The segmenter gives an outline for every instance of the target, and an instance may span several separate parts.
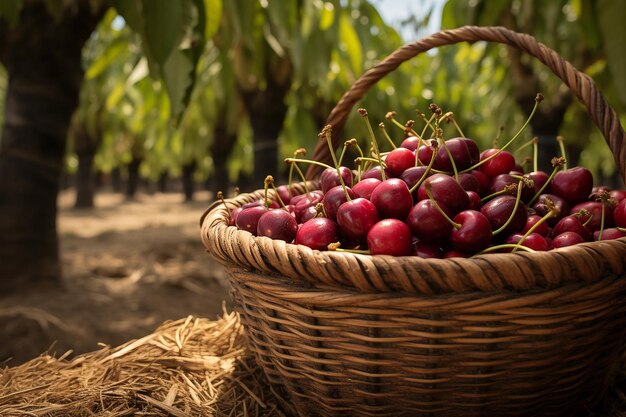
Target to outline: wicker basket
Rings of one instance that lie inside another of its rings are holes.
[[[202,218],[202,239],[210,254],[227,266],[235,300],[247,328],[249,345],[277,395],[283,398],[287,412],[300,416],[572,416],[600,401],[611,382],[626,344],[626,239],[583,244],[550,252],[481,255],[470,259],[423,259],[408,257],[369,256],[312,250],[306,247],[257,237],[227,225],[227,210],[214,204]],[[548,66],[580,98],[607,139],[622,175],[626,179],[626,146],[619,120],[590,79],[532,37],[498,27],[464,27],[435,34],[398,50],[359,79],[334,108],[327,122],[339,130],[356,101],[378,80],[402,62],[434,47],[465,41],[483,40],[502,43],[524,50]],[[230,200],[239,205],[261,197],[261,190]],[[317,147],[313,158],[327,162],[331,155],[325,147]]]

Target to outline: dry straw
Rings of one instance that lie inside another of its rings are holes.
[[[71,352],[57,359],[47,354],[16,367],[0,370],[0,416],[92,417],[151,416],[279,417],[284,416],[277,408],[277,401],[268,388],[261,371],[247,356],[243,340],[243,328],[237,314],[231,312],[215,322],[191,317],[177,321],[165,323],[152,334],[115,348],[105,347],[98,351],[76,357],[70,360],[65,359]]]

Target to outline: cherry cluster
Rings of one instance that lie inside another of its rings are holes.
[[[331,127],[327,126],[319,136],[329,144],[334,167],[300,157],[306,153],[302,148],[285,161],[290,164],[289,184],[276,187],[271,176],[265,179],[265,198],[230,210],[230,224],[255,235],[307,246],[314,249],[428,258],[466,257],[489,252],[544,251],[596,240],[614,239],[626,236],[626,191],[593,186],[592,172],[583,167],[567,168],[562,139],[558,138],[563,156],[552,158],[553,171],[549,173],[537,169],[537,139],[527,142],[535,148],[534,167],[527,172],[507,149],[529,122],[530,118],[515,136],[503,146],[480,151],[475,141],[464,136],[452,113],[444,113],[437,105],[430,105],[431,117],[418,112],[426,124],[421,134],[413,130],[414,122],[400,123],[392,111],[385,117],[403,129],[406,137],[397,148],[386,131],[383,122],[379,126],[394,150],[381,154],[365,109],[359,109],[371,136],[371,149],[366,157],[354,139],[346,142],[338,160],[331,143]],[[302,163],[322,165],[324,169],[319,180],[319,189],[297,194],[291,185],[294,170],[304,178],[299,167]],[[359,154],[354,171],[342,164],[346,149],[355,146]],[[454,124],[461,136],[444,141],[442,127],[445,122]],[[541,99],[539,94],[531,118]],[[268,192],[271,187],[275,191],[271,197]],[[430,129],[429,139],[424,139]]]

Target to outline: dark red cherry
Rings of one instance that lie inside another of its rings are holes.
[[[429,198],[418,202],[411,210],[406,221],[414,235],[423,242],[428,243],[436,243],[443,242],[448,239],[452,230],[452,225],[436,208],[433,202]],[[441,209],[449,216],[452,214],[449,209],[444,203],[438,203]]]
[[[352,191],[358,196],[356,197],[361,197],[369,200],[373,191],[382,181],[378,179],[374,178],[367,178],[361,180],[352,187]]]
[[[314,190],[307,193],[297,195],[292,197],[290,204],[294,205],[294,206],[298,205],[302,201],[308,201],[303,204],[317,204],[317,202],[321,202],[322,197],[323,199],[323,194],[321,190]]]
[[[238,229],[247,231],[255,235],[257,234],[257,230],[258,222],[261,216],[268,212],[269,209],[261,205],[257,205],[259,206],[255,206],[244,208],[242,206],[242,209],[237,216],[236,221],[236,225]]]
[[[471,160],[470,158],[471,165],[473,165],[479,162],[480,158],[480,152],[478,146],[474,140],[469,138],[460,138],[465,144],[466,145],[470,155]]]
[[[461,226],[459,229],[453,228],[450,237],[450,242],[454,249],[462,252],[475,253],[487,247],[491,242],[492,232],[489,220],[480,212],[472,210],[466,210],[461,212],[454,217],[453,221]]]
[[[454,170],[450,158],[451,155],[458,171],[468,168],[472,165],[472,156],[466,142],[460,138],[454,138],[445,141],[445,146],[439,146],[435,160],[433,165],[435,169],[451,172]],[[449,149],[450,154],[447,153]]]
[[[494,231],[500,228],[508,221],[512,214],[516,203],[516,197],[507,195],[503,195],[495,198],[484,204],[480,210],[480,212],[488,218],[492,228]],[[522,230],[526,224],[527,218],[527,209],[524,203],[520,202],[519,201],[518,206],[512,219],[508,225],[503,231],[503,233],[509,233]]]
[[[425,165],[429,165],[434,151],[434,149],[431,145],[427,145],[425,144],[419,147],[417,153],[418,151],[418,158],[421,162],[421,163]]]
[[[480,196],[475,192],[473,191],[465,191],[468,196],[470,202],[469,207],[470,210],[473,210],[480,211],[482,204]]]
[[[524,175],[532,180],[533,180],[535,193],[539,191],[547,181],[549,179],[549,175],[543,171],[534,171]],[[549,185],[542,191],[545,193],[550,193],[550,187]]]
[[[426,183],[430,184],[432,195],[436,201],[444,204],[450,209],[453,214],[465,210],[469,207],[469,198],[466,193],[453,177],[443,174],[435,174],[426,179],[418,189],[418,201],[429,198],[426,192]]]
[[[489,186],[492,179],[479,170],[475,169],[468,172],[477,179],[479,186],[478,194],[482,196],[486,196],[488,192]]]
[[[285,185],[281,185],[276,188],[276,190],[278,195],[285,205],[289,204],[291,200],[291,198],[297,195],[298,195],[295,189],[289,187],[289,186]]]
[[[365,241],[369,229],[380,220],[376,207],[372,202],[363,198],[356,198],[342,204],[337,211],[337,221],[340,227],[341,232],[349,239],[357,241]]]
[[[591,193],[593,185],[593,178],[591,173],[588,169],[581,167],[575,167],[563,171],[557,172],[551,182],[551,193],[558,195],[566,200],[571,206],[586,201]]]
[[[403,180],[407,185],[410,189],[422,178],[423,174],[427,171],[427,167],[422,165],[423,166],[418,166],[409,168],[402,173],[399,178]]]
[[[534,211],[535,210],[536,214],[542,217],[546,215],[550,210],[546,200],[551,200],[559,210],[559,213],[557,217],[551,218],[547,221],[549,225],[553,226],[557,223],[559,219],[565,216],[569,213],[569,206],[566,201],[562,198],[556,195],[552,194],[541,194],[537,199],[533,206]]]
[[[373,191],[371,195],[371,200],[376,207],[381,218],[387,218],[406,219],[413,205],[413,200],[407,184],[403,180],[396,178],[392,178],[380,183]]]
[[[409,256],[412,251],[412,237],[411,232],[406,223],[396,219],[385,219],[378,222],[370,228],[367,234],[367,240],[368,248],[372,255]]]
[[[500,174],[491,180],[488,195],[502,190],[507,186],[514,184],[519,186],[520,181],[511,175],[509,174]],[[521,200],[525,202],[529,202],[533,198],[535,194],[535,189],[533,188],[522,185],[523,187],[522,189]],[[517,193],[516,189],[510,192],[511,195],[516,195]]]
[[[242,210],[243,209],[259,206],[265,206],[265,201],[266,200],[262,199],[261,200],[257,200],[252,202],[247,203],[241,206]],[[277,201],[273,200],[270,200],[269,207],[270,209],[279,208],[280,206]]]
[[[626,199],[626,191],[622,190],[613,190],[609,192],[610,198],[612,198],[617,203],[621,202],[622,200]]]
[[[626,199],[622,199],[613,210],[613,216],[614,222],[617,227],[626,228]]]
[[[308,206],[302,213],[301,211],[301,216],[300,218],[296,217],[296,220],[300,223],[304,223],[313,218],[317,216],[317,210],[315,206]]]
[[[320,175],[320,187],[323,193],[325,194],[332,188],[341,184],[339,176],[335,168],[326,168]],[[345,186],[350,187],[352,186],[352,172],[349,168],[341,166],[339,170],[344,181]]]
[[[443,258],[443,251],[438,244],[432,244],[424,242],[419,241],[413,243],[413,248],[412,255],[422,258]]]
[[[387,170],[395,177],[399,177],[405,170],[411,167],[415,166],[415,153],[409,149],[402,147],[400,147],[395,149],[388,153],[386,157],[385,162],[387,166]]]
[[[236,226],[236,219],[239,213],[242,209],[241,207],[234,207],[230,212],[229,222],[229,226]]]
[[[257,235],[271,238],[272,239],[285,241],[289,243],[292,242],[296,235],[298,229],[298,225],[293,215],[292,215],[287,211],[280,209],[276,209],[268,211],[259,218],[257,228]]]
[[[469,258],[471,255],[467,253],[460,251],[455,250],[451,250],[447,252],[446,252],[443,257],[444,259],[455,258]]]
[[[370,169],[364,172],[361,177],[361,180],[369,178],[375,178],[381,181],[382,181],[381,168],[380,166],[375,166]],[[392,177],[392,176],[388,170],[385,170],[385,175],[388,177]]]
[[[318,203],[322,202],[323,195],[319,189],[314,191],[293,197],[292,198],[291,203],[294,207],[294,212],[296,216],[296,220],[301,223],[304,221],[305,217],[307,217],[307,213],[311,214],[311,208],[315,213],[315,207]]]
[[[341,205],[347,201],[346,194],[343,187],[340,185],[332,188],[326,192],[322,201],[326,217],[332,220],[335,220],[337,215],[338,209]],[[357,198],[356,194],[349,188],[346,189],[350,198],[353,199]]]
[[[601,226],[602,210],[602,205],[600,202],[588,201],[576,205],[571,209],[570,214],[576,214],[579,210],[584,209],[588,211],[592,217],[589,221],[589,216],[581,216],[581,221],[586,224],[587,228],[592,231],[599,230]],[[604,227],[606,228],[614,226],[614,209],[605,208],[605,214]]]
[[[480,185],[478,179],[473,175],[469,173],[460,173],[459,176],[459,183],[465,191],[472,191],[479,194],[480,189]]]
[[[305,245],[312,249],[322,250],[326,250],[329,244],[339,241],[337,224],[330,219],[321,217],[322,218],[314,218],[302,224],[296,235],[295,243]]]

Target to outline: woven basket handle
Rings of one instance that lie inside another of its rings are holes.
[[[331,112],[326,122],[333,127],[332,137],[334,148],[338,147],[338,135],[353,107],[377,81],[396,69],[401,63],[433,48],[463,42],[485,41],[501,43],[520,49],[535,57],[544,64],[568,86],[582,102],[605,138],[613,154],[622,179],[626,185],[626,145],[624,141],[625,133],[615,112],[606,101],[589,76],[580,72],[553,50],[538,41],[530,35],[518,33],[502,27],[488,27],[464,26],[457,29],[442,31],[400,48],[362,75],[343,96]],[[329,164],[332,160],[327,144],[323,141],[319,141],[314,151],[313,159]],[[311,164],[306,177],[313,178],[318,176],[321,169],[317,166]]]

